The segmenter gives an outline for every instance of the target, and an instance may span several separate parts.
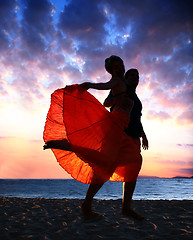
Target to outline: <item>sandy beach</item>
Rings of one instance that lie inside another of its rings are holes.
[[[175,200],[170,201],[166,200],[139,200],[133,201],[133,208],[137,211],[145,216],[145,220],[141,221],[128,218],[121,217],[121,200],[94,200],[93,209],[103,214],[102,220],[90,222],[85,222],[82,217],[80,207],[82,200],[60,199],[28,198],[14,198],[0,197],[0,240],[13,239],[37,239],[45,240],[54,239],[90,239],[94,240],[101,239],[129,239],[133,240],[154,239],[192,239],[193,235],[193,200],[185,200],[181,201]]]

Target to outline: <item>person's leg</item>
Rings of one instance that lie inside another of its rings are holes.
[[[105,183],[100,183],[102,184],[90,184],[88,189],[87,192],[86,196],[83,203],[81,207],[82,208],[82,212],[85,219],[93,218],[94,214],[92,210],[92,203],[93,199],[96,194],[100,189],[103,185]]]
[[[104,174],[104,173],[100,173],[102,174],[99,178],[96,174],[93,178],[92,181],[97,183],[99,184],[90,184],[85,198],[81,207],[82,208],[82,212],[85,220],[88,219],[95,218],[97,214],[92,211],[92,203],[93,199],[96,194],[107,180],[112,173],[110,173],[110,175],[105,178],[103,174]],[[68,140],[64,139],[62,140],[53,140],[46,142],[44,146],[44,150],[51,148],[56,149],[64,150],[69,151],[74,151],[80,152],[86,154],[86,157],[90,156],[90,158],[90,160],[93,153],[96,155],[97,154],[97,150],[90,149],[81,147],[74,146],[72,147]],[[101,155],[99,152],[97,156],[99,162]],[[108,175],[109,174],[105,171],[105,173],[106,174]],[[99,183],[97,182],[101,182],[103,183]],[[102,178],[103,180],[100,179]]]
[[[132,181],[128,182],[124,182],[123,185],[123,195],[122,210],[124,211],[131,208],[131,203],[133,194],[135,189],[136,183],[136,181]]]
[[[129,182],[124,182],[123,185],[123,194],[122,211],[122,215],[128,217],[132,217],[136,219],[140,220],[144,219],[144,217],[135,212],[131,207],[131,203],[133,194],[135,189],[136,183],[136,181],[131,181]]]
[[[68,151],[72,151],[71,145],[68,141],[67,139],[62,139],[64,140],[53,140],[46,142],[44,146],[43,147],[44,150],[51,148],[56,149],[64,150]]]

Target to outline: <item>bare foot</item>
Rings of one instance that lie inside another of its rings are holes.
[[[83,203],[81,207],[82,212],[84,220],[85,221],[87,222],[90,221],[88,222],[93,221],[97,221],[101,219],[102,217],[102,215],[96,212],[92,211],[91,205],[86,205],[88,204]]]
[[[141,215],[137,213],[132,209],[130,208],[131,209],[123,210],[122,211],[122,216],[125,217],[131,217],[138,220],[144,220],[144,216]]]
[[[64,140],[53,140],[46,142],[44,146],[43,147],[44,150],[51,148],[56,149],[64,150],[68,151],[72,151],[71,146],[71,145],[68,141],[67,139],[62,139]]]
[[[90,218],[88,217],[92,215],[92,209],[90,204],[86,204],[84,201],[83,204],[82,203],[81,208],[84,219],[86,218]]]

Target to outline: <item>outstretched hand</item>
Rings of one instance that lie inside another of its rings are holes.
[[[87,91],[90,87],[90,82],[85,82],[81,84],[78,85],[81,87],[86,89]]]

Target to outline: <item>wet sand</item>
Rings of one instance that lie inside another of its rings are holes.
[[[14,198],[0,197],[0,240],[14,239],[57,240],[85,239],[96,240],[101,239],[118,240],[129,239],[133,240],[156,239],[177,239],[184,240],[193,239],[193,200],[185,200],[181,201],[175,200],[170,201],[164,200],[145,200],[133,201],[133,208],[138,212],[145,216],[145,220],[141,221],[128,218],[121,218],[121,200],[94,200],[93,209],[103,214],[103,219],[91,222],[85,222],[82,217],[80,207],[82,200],[60,199],[26,198]]]

